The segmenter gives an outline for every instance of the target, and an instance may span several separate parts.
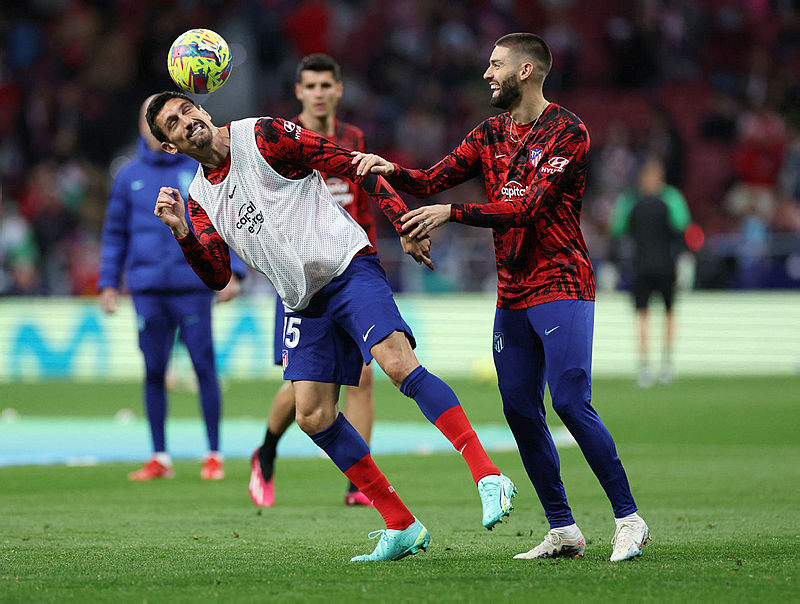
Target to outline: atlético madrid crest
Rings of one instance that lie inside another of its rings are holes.
[[[543,149],[538,147],[534,147],[530,149],[529,157],[530,163],[534,168],[536,168],[543,153]]]
[[[501,352],[504,346],[503,332],[494,332],[493,337],[493,347],[496,352],[499,353]]]

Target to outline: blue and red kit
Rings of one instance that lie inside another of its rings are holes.
[[[586,182],[590,137],[579,117],[551,102],[533,124],[517,125],[508,112],[492,117],[477,126],[448,156],[427,170],[412,170],[397,166],[387,180],[398,189],[424,198],[479,176],[484,180],[488,203],[452,204],[450,221],[493,229],[498,278],[498,293],[493,340],[494,357],[505,414],[514,434],[528,475],[537,491],[552,529],[574,523],[561,482],[558,456],[545,420],[544,383],[549,385],[555,411],[570,430],[611,500],[615,516],[622,517],[636,510],[613,440],[591,405],[591,356],[595,287],[592,264],[580,228],[581,207]]]
[[[377,249],[375,220],[373,212],[373,205],[370,201],[365,191],[351,180],[323,172],[322,175],[333,197],[356,221],[366,232],[373,249]],[[365,151],[365,146],[363,131],[351,124],[338,120],[334,120],[334,136],[327,137],[330,142],[352,150]],[[279,365],[283,363],[285,319],[284,307],[280,298],[276,296],[273,349],[274,355],[274,364]],[[293,121],[301,125],[300,116],[296,116]]]
[[[368,245],[354,257],[347,269],[316,293],[306,308],[287,314],[286,338],[292,338],[285,374],[294,381],[357,383],[363,362],[371,360],[370,349],[395,331],[404,332],[414,346],[413,336],[397,310],[386,278],[373,247]],[[405,203],[383,177],[374,175],[358,176],[350,151],[305,128],[285,127],[286,122],[278,118],[262,118],[256,121],[254,136],[262,157],[277,172],[287,179],[302,179],[315,169],[359,184],[378,205],[399,233],[402,229],[401,217],[408,211]],[[372,500],[390,529],[405,529],[414,519],[372,460],[367,444],[341,413],[330,427],[309,436],[364,494]],[[476,483],[483,477],[500,472],[486,455],[452,388],[419,365],[400,384],[401,391],[416,402],[422,412],[462,454]],[[190,197],[189,208],[194,230],[178,241],[188,262],[209,287],[218,288],[228,282],[230,271],[228,247],[199,204]],[[204,168],[205,177],[214,185],[225,179],[231,169],[230,154],[214,169]]]
[[[498,276],[498,308],[524,308],[555,300],[573,299],[594,300],[595,284],[589,253],[580,229],[580,217],[587,170],[590,141],[586,128],[575,115],[551,102],[533,127],[515,125],[507,112],[491,118],[478,126],[445,158],[427,170],[411,170],[398,167],[388,179],[396,188],[422,198],[430,196],[479,176],[483,177],[489,203],[452,204],[450,221],[493,229]]]
[[[374,175],[358,176],[349,149],[342,147],[307,129],[288,129],[284,127],[286,120],[266,117],[257,120],[254,133],[259,150],[264,158],[276,172],[288,179],[302,179],[315,170],[357,183],[379,206],[398,233],[402,232],[401,218],[407,210],[407,206],[383,177]],[[179,241],[185,257],[200,278],[212,289],[222,289],[230,278],[230,253],[227,245],[216,231],[207,215],[200,205],[190,197],[188,201],[189,214],[194,231]],[[205,176],[211,184],[218,184],[224,180],[230,169],[230,153],[220,165],[212,169],[204,168]],[[369,245],[359,252],[357,256],[377,253]]]

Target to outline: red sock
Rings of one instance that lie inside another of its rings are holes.
[[[492,462],[483,448],[476,434],[463,411],[462,406],[458,405],[443,412],[436,421],[435,425],[460,453],[468,465],[476,484],[482,478],[488,475],[499,475],[500,471]]]
[[[373,503],[385,522],[387,528],[402,530],[414,523],[414,517],[399,498],[394,489],[372,459],[369,453],[353,465],[344,473]]]

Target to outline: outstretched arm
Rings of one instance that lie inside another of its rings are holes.
[[[178,190],[170,187],[162,187],[158,196],[154,212],[171,230],[180,245],[185,257],[195,272],[208,287],[215,290],[223,290],[231,278],[231,267],[228,247],[214,228],[204,210],[193,200],[189,197],[189,205],[192,222],[197,230],[198,236],[190,229],[185,216],[184,202]]]
[[[350,151],[330,141],[316,133],[288,121],[277,118],[269,119],[265,118],[260,121],[257,127],[257,137],[262,155],[282,175],[292,178],[298,178],[298,174],[290,176],[287,172],[302,170],[305,175],[315,170],[349,180],[363,188],[389,219],[400,234],[400,218],[407,210],[406,204],[384,178],[379,175],[358,175],[355,166],[351,164]]]
[[[264,157],[277,169],[271,158],[275,158],[279,162],[290,162],[305,169],[316,170],[350,180],[364,189],[392,223],[399,234],[403,236],[401,218],[408,210],[407,206],[388,182],[381,175],[371,174],[359,176],[356,172],[356,166],[351,163],[351,152],[313,132],[281,119],[277,118],[270,120],[261,120],[259,134],[265,144],[261,155],[268,151],[271,157]],[[430,268],[434,268],[429,255],[430,245],[422,246],[415,242],[407,242],[403,244],[404,250],[411,255],[419,263],[423,263]]]
[[[482,170],[480,152],[483,145],[480,141],[482,124],[474,130],[447,156],[426,170],[407,169],[386,160],[378,155],[354,152],[350,163],[356,164],[358,176],[370,173],[385,176],[390,183],[398,189],[420,198],[426,198],[462,183],[480,174]]]
[[[403,216],[404,231],[413,236],[426,236],[433,229],[449,221],[482,227],[515,227],[533,224],[543,204],[559,202],[559,197],[563,195],[564,183],[585,171],[588,158],[589,139],[583,126],[571,130],[553,149],[547,162],[540,166],[528,185],[525,195],[502,199],[483,204],[473,203],[425,206],[412,211]]]

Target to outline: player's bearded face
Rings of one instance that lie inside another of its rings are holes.
[[[498,93],[490,99],[490,104],[501,109],[507,109],[521,96],[521,81],[516,71],[503,80],[498,82],[500,87]]]
[[[489,66],[482,77],[489,83],[493,95],[490,100],[490,105],[503,109],[509,109],[521,96],[521,83],[518,62],[513,57],[509,48],[502,46],[495,46],[489,60]]]
[[[184,146],[188,143],[192,148],[201,149],[209,145],[211,142],[212,135],[209,121],[198,111],[194,111],[187,115],[188,120],[182,125],[182,131],[178,133],[179,140]]]
[[[212,132],[210,117],[204,110],[180,99],[173,99],[166,103],[157,120],[161,122],[161,127],[172,145],[182,152],[193,149],[202,149],[211,144]]]

